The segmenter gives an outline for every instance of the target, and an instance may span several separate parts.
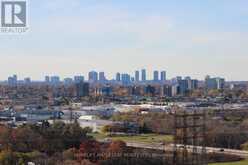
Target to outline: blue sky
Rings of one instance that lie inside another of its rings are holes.
[[[117,71],[133,73],[137,69],[147,68],[150,73],[154,70],[167,70],[169,78],[179,75],[185,76],[189,75],[195,78],[203,79],[205,75],[222,76],[230,80],[248,80],[248,76],[245,72],[248,59],[248,0],[242,0],[172,0],[106,0],[29,0],[29,21],[30,29],[28,33],[23,35],[0,35],[0,58],[0,79],[6,79],[8,75],[16,73],[22,77],[29,76],[35,79],[42,79],[46,75],[61,75],[61,77],[69,77],[78,74],[86,75],[89,70],[105,71],[108,77],[112,78]]]

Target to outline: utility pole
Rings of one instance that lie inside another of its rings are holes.
[[[206,142],[206,115],[204,110],[202,111],[195,108],[191,109],[185,109],[183,110],[175,107],[174,112],[174,146],[173,165],[207,165],[207,158],[205,140]]]

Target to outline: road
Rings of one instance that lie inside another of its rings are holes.
[[[127,146],[131,147],[140,148],[149,149],[162,150],[173,151],[173,144],[164,145],[156,143],[144,143],[130,142],[126,142]],[[242,158],[248,158],[248,151],[236,150],[232,149],[218,148],[210,147],[206,147],[207,154],[208,153],[214,153],[230,155],[239,156]],[[188,151],[192,151],[193,147],[193,146],[188,145],[187,148],[190,150]],[[197,146],[197,150],[201,150],[201,147],[199,146]],[[183,146],[179,144],[178,143],[177,147]]]

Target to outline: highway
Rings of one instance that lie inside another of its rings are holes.
[[[148,149],[160,150],[173,151],[173,144],[163,145],[164,144],[152,143],[148,143],[126,142],[126,145],[129,147],[141,148]],[[230,155],[238,156],[242,158],[248,158],[248,151],[236,150],[232,149],[218,148],[210,147],[206,147],[206,152],[209,153],[214,153]],[[193,148],[193,146],[187,145],[189,152],[192,152]],[[200,146],[199,146],[196,147],[200,152],[201,148]],[[177,147],[183,146],[184,145],[178,144]]]

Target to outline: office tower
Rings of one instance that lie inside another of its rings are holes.
[[[89,71],[88,78],[89,82],[97,82],[98,80],[98,73],[95,71],[91,71],[90,73]]]
[[[116,81],[120,82],[121,80],[121,74],[120,73],[116,73]]]
[[[225,79],[223,78],[217,77],[216,79],[217,85],[217,89],[224,89],[225,83]]]
[[[147,70],[143,69],[141,71],[141,79],[142,81],[146,81],[146,71]]]
[[[13,77],[8,77],[8,84],[9,86],[13,86],[14,85],[14,81]]]
[[[140,80],[140,79],[139,76],[140,78],[139,72],[140,71],[135,71],[135,82],[139,82]]]
[[[161,71],[161,78],[160,76],[161,80],[160,78],[161,81],[166,81],[166,71]]]
[[[105,74],[104,72],[99,72],[99,81],[101,82],[105,82],[106,81]]]
[[[46,84],[50,83],[50,77],[49,76],[45,76],[45,83],[48,83]]]
[[[66,85],[70,85],[73,84],[73,79],[71,78],[65,78],[64,81],[65,86]]]
[[[121,74],[121,80],[123,85],[129,85],[131,83],[131,79],[129,74]]]
[[[172,97],[172,86],[168,85],[163,85],[162,88],[162,94],[163,96]]]
[[[186,79],[182,80],[178,80],[179,92],[179,94],[184,95],[185,95],[188,89],[188,80],[184,80]]]
[[[154,86],[148,85],[145,87],[145,93],[150,96],[154,96],[156,92],[156,90]]]
[[[57,76],[52,76],[51,79],[51,84],[56,85],[58,85],[60,82],[60,78]]]
[[[191,77],[189,76],[187,76],[183,79],[187,80],[191,80]]]
[[[173,86],[172,84],[172,95],[173,97],[178,95],[180,91],[179,86],[178,84],[174,84]]]
[[[89,83],[86,83],[82,81],[80,82],[75,84],[76,90],[76,97],[80,97],[89,96]]]
[[[194,79],[195,80],[191,80],[191,89],[193,90],[198,89],[198,80]]]
[[[187,90],[194,90],[198,88],[198,80],[194,79],[190,79],[192,78],[188,76],[189,77],[185,77],[185,79],[187,83]]]
[[[100,87],[100,95],[107,96],[109,96],[113,94],[113,89],[110,85],[105,85],[107,86],[103,86],[101,89]]]
[[[8,77],[8,85],[12,86],[17,85],[18,80],[17,79],[17,75],[14,75],[11,77],[12,76]]]
[[[187,90],[192,90],[192,82],[191,77],[187,76],[186,78],[185,76],[185,80],[187,84]]]
[[[18,80],[17,78],[17,75],[13,75],[13,78],[15,82],[16,84]]]
[[[153,81],[158,81],[159,79],[159,72],[158,71],[154,71],[153,74]]]
[[[24,78],[24,83],[26,84],[30,84],[31,82],[31,78],[27,77],[28,78]]]
[[[215,79],[210,77],[211,76],[206,76],[205,81],[205,85],[207,89],[217,89],[217,83]]]
[[[178,83],[178,81],[182,80],[182,77],[181,76],[177,76],[177,77],[172,78],[172,84]]]
[[[85,81],[84,80],[84,76],[74,76],[74,82],[77,83]]]
[[[224,89],[225,83],[225,79],[223,78],[218,78],[220,77],[214,78],[209,77],[211,76],[206,76],[205,81],[205,85],[206,89]]]
[[[177,76],[176,79],[177,81],[182,80],[182,76]]]

